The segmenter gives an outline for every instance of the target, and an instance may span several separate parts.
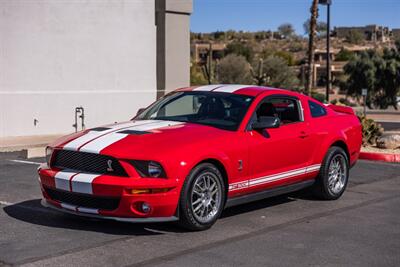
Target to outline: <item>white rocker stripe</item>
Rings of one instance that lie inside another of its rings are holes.
[[[255,179],[249,181],[249,186],[253,186],[270,182],[282,179],[300,175],[305,174],[306,172],[305,168],[303,169],[291,172],[281,174],[277,175],[273,175],[264,177],[263,178]]]
[[[223,92],[232,93],[240,89],[246,88],[248,87],[252,87],[248,85],[225,85],[223,86],[218,88],[212,91],[217,92]]]
[[[62,171],[58,171],[60,172],[57,172],[55,176],[54,176],[56,188],[61,190],[70,191],[70,180],[73,175],[76,175],[76,172]]]
[[[201,86],[193,89],[193,91],[211,91],[219,87],[224,86],[222,85],[204,85],[206,86]]]
[[[319,170],[321,165],[320,164],[316,164],[310,166],[285,172],[275,174],[257,178],[251,179],[247,181],[238,182],[230,184],[229,187],[229,191],[234,191],[246,188],[268,183],[279,180],[297,176],[318,171]]]
[[[107,134],[96,139],[92,141],[81,147],[80,151],[85,152],[94,153],[98,153],[105,148],[119,141],[128,136],[128,134],[124,134],[120,133],[114,131],[113,133]],[[183,122],[168,121],[156,120],[147,120],[148,123],[134,126],[124,129],[125,130],[133,130],[142,131],[155,130],[159,128],[184,124]]]
[[[80,173],[78,174],[72,178],[71,184],[72,186],[71,190],[72,192],[88,194],[93,194],[92,185],[93,180],[100,175],[81,173]]]

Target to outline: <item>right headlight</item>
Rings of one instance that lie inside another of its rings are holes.
[[[156,178],[166,178],[166,175],[164,170],[160,163],[153,161],[133,160],[131,162],[141,177]]]
[[[52,147],[48,146],[47,146],[45,150],[46,160],[48,166],[50,167],[51,158],[54,150]]]

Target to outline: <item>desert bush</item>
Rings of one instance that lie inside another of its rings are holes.
[[[217,67],[217,78],[220,83],[227,84],[252,84],[253,80],[251,75],[249,63],[246,61],[245,57],[233,54],[230,54],[221,60]]]
[[[364,116],[359,116],[359,119],[361,123],[362,127],[362,138],[363,144],[364,146],[369,145],[375,145],[376,143],[377,138],[382,135],[384,130],[383,127],[372,119],[367,118]]]

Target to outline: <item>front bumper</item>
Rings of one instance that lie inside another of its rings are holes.
[[[53,208],[63,212],[89,217],[111,219],[119,221],[136,222],[172,221],[177,219],[177,209],[181,187],[176,179],[137,178],[119,177],[104,175],[98,175],[94,176],[90,174],[67,172],[48,168],[47,166],[42,166],[38,169],[39,181],[43,196],[42,204],[47,207]],[[96,202],[86,202],[92,198],[109,198],[118,199],[117,205],[111,209],[105,209],[96,206]],[[134,189],[169,189],[165,192],[135,194],[131,191]],[[68,197],[61,199],[56,199],[50,194],[48,189],[59,191]],[[148,212],[144,212],[140,208],[144,202],[151,208]],[[69,194],[72,198],[76,195],[82,196],[85,201],[79,202],[80,200],[68,198]]]
[[[48,201],[46,199],[42,199],[41,201],[41,205],[47,208],[50,208],[61,212],[79,216],[92,218],[101,219],[113,220],[116,221],[134,223],[145,223],[164,222],[177,221],[179,218],[175,216],[167,217],[153,217],[137,218],[117,217],[105,216],[94,214],[93,214],[78,212],[57,207],[58,206],[53,205]]]

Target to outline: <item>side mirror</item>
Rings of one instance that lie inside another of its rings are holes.
[[[280,125],[280,119],[276,117],[263,116],[259,118],[258,121],[252,123],[252,129],[255,130],[262,130],[268,128],[278,128]]]
[[[142,113],[145,109],[146,108],[139,108],[136,114],[136,116],[137,116]]]

